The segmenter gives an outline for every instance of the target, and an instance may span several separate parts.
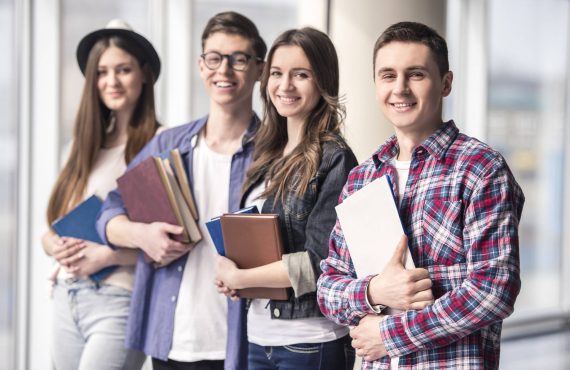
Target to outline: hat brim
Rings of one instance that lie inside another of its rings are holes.
[[[81,72],[85,75],[85,70],[89,54],[94,44],[101,38],[111,36],[118,36],[126,38],[136,43],[143,51],[153,73],[155,81],[157,80],[161,69],[161,64],[160,59],[156,51],[150,42],[143,36],[133,31],[124,29],[114,28],[105,28],[90,33],[81,40],[77,48],[76,55]]]

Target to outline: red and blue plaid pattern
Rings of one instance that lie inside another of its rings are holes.
[[[483,143],[460,133],[452,121],[445,124],[414,151],[407,183],[399,211],[409,242],[409,247],[416,266],[428,269],[432,281],[435,303],[420,311],[408,311],[388,317],[380,324],[380,334],[390,356],[399,356],[399,369],[498,369],[502,321],[512,313],[515,300],[520,289],[518,239],[518,226],[525,198],[502,156]],[[321,263],[322,274],[318,283],[318,298],[322,313],[341,325],[356,325],[362,316],[373,313],[366,304],[365,289],[371,277],[357,278],[338,219],[331,235],[329,257]],[[386,174],[394,175],[396,171],[391,162],[399,150],[396,138],[392,137],[368,160],[351,171],[340,197],[340,202],[370,182]],[[362,369],[389,369],[389,356],[372,363],[364,361]],[[378,240],[371,240],[371,248],[382,242],[382,230],[378,230]],[[384,266],[378,266],[379,273]]]

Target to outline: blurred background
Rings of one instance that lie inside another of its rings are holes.
[[[375,40],[388,25],[407,19],[429,24],[447,38],[454,77],[453,94],[445,101],[445,119],[453,118],[461,130],[490,144],[504,155],[527,198],[520,226],[520,252],[523,286],[513,315],[504,323],[501,369],[570,369],[570,277],[569,222],[570,196],[569,134],[570,70],[569,52],[570,0],[123,0],[0,0],[0,109],[3,117],[0,121],[0,323],[0,369],[51,369],[49,350],[51,311],[47,278],[52,265],[40,247],[40,236],[45,229],[46,202],[59,167],[61,151],[69,141],[83,82],[74,54],[79,40],[90,31],[104,27],[111,18],[123,18],[153,42],[163,60],[163,72],[156,86],[159,120],[168,127],[182,124],[207,113],[207,99],[196,67],[200,52],[200,36],[207,19],[219,11],[236,10],[254,20],[268,45],[283,29],[309,25],[329,33],[337,48],[341,67],[341,90],[347,106],[346,136],[361,162],[393,132],[376,107],[372,75],[372,49]],[[258,97],[254,106],[260,112]]]

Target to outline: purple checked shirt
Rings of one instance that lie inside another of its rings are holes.
[[[157,269],[145,261],[142,252],[138,259],[127,327],[126,346],[143,352],[152,357],[166,361],[172,345],[174,318],[178,294],[187,258],[187,254],[165,267]],[[166,130],[148,143],[128,166],[128,170],[150,156],[156,156],[176,148],[179,149],[184,161],[191,187],[193,182],[193,151],[198,133],[206,125],[207,116],[190,123]],[[225,370],[239,370],[247,366],[247,339],[245,327],[245,300],[235,302],[228,300],[228,338],[225,365]],[[259,119],[254,115],[242,141],[242,146],[232,157],[230,175],[228,212],[233,212],[239,209],[241,190],[247,169],[251,163],[254,146],[253,137],[259,126]],[[127,213],[120,194],[116,188],[108,196],[103,205],[97,224],[97,230],[107,245],[106,225],[113,218]]]
[[[453,121],[449,121],[416,148],[413,154],[408,178],[399,211],[409,242],[410,251],[416,266],[427,269],[433,284],[434,303],[419,311],[412,310],[389,316],[380,323],[379,333],[389,355],[371,363],[364,361],[362,369],[387,369],[390,364],[389,356],[399,357],[399,369],[498,369],[502,321],[512,313],[515,300],[520,290],[518,236],[518,226],[524,202],[524,196],[502,156],[479,141],[460,133]],[[362,316],[374,313],[366,303],[365,290],[372,276],[357,278],[338,219],[330,239],[329,257],[321,263],[322,274],[318,282],[318,298],[322,313],[341,325],[357,325]],[[394,175],[396,171],[391,162],[399,150],[396,138],[392,137],[368,160],[351,171],[340,197],[341,201],[372,181],[386,174]],[[371,242],[371,248],[382,242],[382,233],[379,229],[378,239]],[[378,266],[379,274],[385,266]]]

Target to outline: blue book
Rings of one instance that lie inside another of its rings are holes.
[[[225,251],[220,216],[218,216],[205,223],[216,249],[221,256],[225,256]],[[253,213],[258,214],[259,212],[257,206],[246,207],[235,212],[235,214],[248,213]]]
[[[85,200],[64,216],[52,223],[53,230],[60,236],[72,237],[97,243],[104,244],[96,230],[95,223],[103,202],[95,195],[93,195]],[[98,282],[110,274],[117,266],[109,266],[91,275],[90,278]]]

